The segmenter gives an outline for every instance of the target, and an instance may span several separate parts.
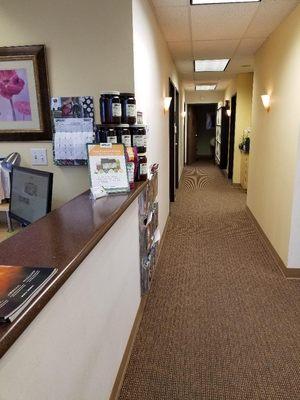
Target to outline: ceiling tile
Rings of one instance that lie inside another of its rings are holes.
[[[257,10],[259,3],[248,3],[246,4],[234,4],[199,6],[195,6],[191,8],[192,34],[192,40],[198,40],[230,39],[238,39],[243,35]]]
[[[198,81],[208,81],[212,80],[229,79],[234,78],[236,74],[231,72],[228,72],[227,70],[224,72],[208,72],[194,73],[194,79]]]
[[[230,79],[226,80],[221,80],[219,81],[217,86],[217,90],[224,90],[222,91],[226,90],[230,83]]]
[[[226,72],[234,74],[252,72],[254,68],[254,56],[234,56],[230,62],[226,70]]]
[[[256,52],[264,42],[266,38],[253,38],[249,39],[242,39],[237,50],[235,54],[237,56],[250,56],[255,54]]]
[[[182,60],[180,61],[176,61],[176,66],[178,70],[181,74],[193,73],[194,71],[194,64],[192,60]]]
[[[152,0],[154,7],[160,7],[169,6],[167,7],[176,6],[187,6],[191,3],[190,2],[189,0]]]
[[[182,74],[181,72],[180,76],[182,80],[187,81],[192,81],[193,83],[194,79],[194,73],[188,73]]]
[[[217,58],[215,59],[222,58],[230,58],[234,53],[236,49],[239,44],[239,40],[218,40],[220,41],[213,40],[208,41],[193,41],[193,54],[195,59],[202,58]]]
[[[172,55],[175,61],[176,60],[189,59],[193,59],[193,57],[191,41],[187,41],[185,42],[179,41],[181,42],[168,42],[168,46]]]
[[[276,28],[285,17],[299,4],[299,0],[265,0],[260,3],[259,9],[253,20],[245,33],[244,37],[254,38],[261,37],[268,37]]]
[[[188,7],[162,7],[157,9],[157,17],[160,25],[165,37],[166,41],[187,41],[191,40],[190,35]]]

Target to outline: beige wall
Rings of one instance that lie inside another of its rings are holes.
[[[287,266],[300,267],[300,256],[289,259],[289,255],[294,254],[290,246],[299,246],[299,214],[298,217],[298,236],[290,243],[291,231],[291,222],[297,220],[297,214],[293,214],[293,204],[295,200],[296,168],[299,157],[298,147],[299,143],[300,123],[299,73],[300,59],[300,7],[299,5],[268,39],[256,55],[255,62],[253,109],[253,126],[250,161],[248,196],[247,202],[249,207],[278,253]],[[268,92],[271,96],[271,109],[269,113],[264,110],[260,96]],[[294,212],[300,208],[298,203],[294,208]],[[297,233],[297,228],[292,231]]]
[[[241,153],[239,149],[239,145],[242,139],[243,133],[245,129],[251,127],[252,106],[253,88],[253,73],[244,73],[238,75],[236,83],[237,85],[237,93],[236,116],[235,135],[234,154],[233,183],[240,183],[240,175]]]
[[[205,92],[201,91],[187,91],[185,92],[186,102],[188,104],[199,104],[203,103],[207,104],[212,103],[217,103],[224,100],[224,91],[209,91]]]
[[[237,94],[237,78],[230,80],[229,84],[226,89],[225,92],[224,96],[224,100],[230,100],[231,102],[231,97]]]
[[[165,41],[160,30],[153,10],[150,4],[147,0],[133,0],[133,20],[134,42],[134,67],[135,89],[138,107],[144,112],[145,120],[149,128],[149,135],[148,158],[149,163],[157,162],[160,164],[159,177],[160,224],[161,231],[164,227],[169,213],[169,113],[165,113],[163,109],[163,98],[169,94],[169,77],[171,78],[176,87],[180,90],[178,76]],[[180,154],[181,170],[184,156]],[[182,153],[183,146],[179,145]]]
[[[231,99],[235,94],[237,95],[236,114],[235,134],[234,155],[234,161],[233,174],[232,183],[240,183],[240,174],[241,154],[239,149],[239,145],[242,139],[243,131],[251,126],[252,107],[253,87],[253,73],[241,73],[243,74],[238,74],[236,78],[231,80],[225,92],[224,100],[229,100],[231,103]]]
[[[90,0],[86,2],[63,0],[53,0],[49,2],[38,0],[27,0],[23,2],[16,0],[2,0],[0,4],[0,46],[22,45],[29,44],[45,44],[47,48],[50,89],[52,96],[85,95],[93,95],[95,99],[97,118],[99,114],[98,108],[99,92],[105,90],[114,90],[129,91],[134,89],[133,64],[132,12],[131,0]],[[52,152],[52,143],[48,142],[38,143],[6,143],[0,142],[0,153],[5,155],[13,151],[20,151],[22,158],[22,165],[30,167],[30,148],[43,147],[47,149],[49,160],[48,168],[40,168],[54,172],[54,206],[58,206],[88,188],[89,184],[87,167],[53,167]]]

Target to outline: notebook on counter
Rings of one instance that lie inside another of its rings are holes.
[[[57,269],[51,268],[12,266],[0,265],[0,323],[11,322],[20,314],[29,303],[53,277],[57,273]]]

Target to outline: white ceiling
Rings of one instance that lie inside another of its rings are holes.
[[[218,82],[217,90],[223,90],[227,87],[229,82],[237,73],[253,71],[254,55],[266,39],[289,13],[299,4],[300,0],[262,0],[258,3],[245,3],[190,6],[190,0],[152,0],[153,5],[161,28],[181,77],[187,90],[194,90],[195,83]],[[207,59],[232,58],[225,72],[219,73],[194,73],[193,59]]]

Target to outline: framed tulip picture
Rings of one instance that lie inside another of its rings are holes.
[[[26,141],[51,140],[52,136],[51,126],[50,105],[46,62],[45,45],[31,45],[33,46],[0,47],[0,141]]]

